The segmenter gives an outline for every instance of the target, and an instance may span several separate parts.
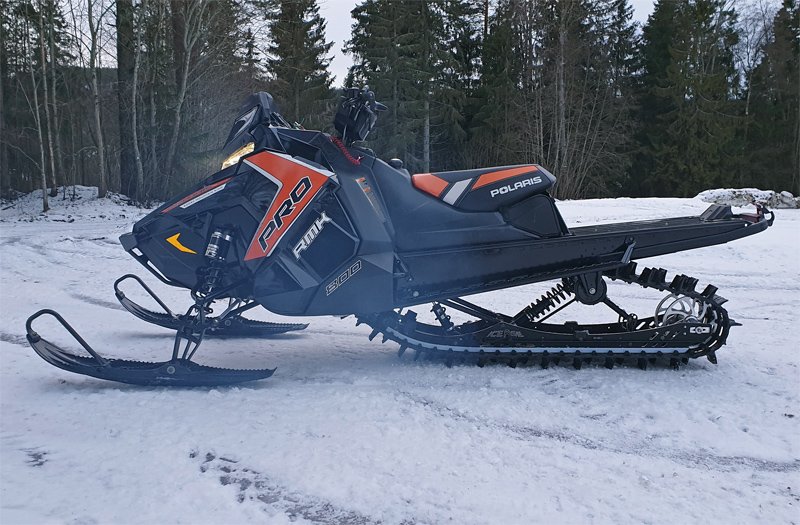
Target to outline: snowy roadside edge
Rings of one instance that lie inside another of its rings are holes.
[[[788,191],[777,192],[773,190],[762,190],[755,188],[744,188],[736,189],[731,188],[727,189],[712,189],[701,192],[696,196],[703,201],[710,203],[740,207],[755,204],[763,205],[770,208],[783,209],[796,209],[800,208],[800,197],[795,197]]]

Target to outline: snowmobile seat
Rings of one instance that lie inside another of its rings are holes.
[[[414,174],[411,178],[413,187],[460,210],[478,212],[497,211],[502,207],[512,205],[534,195],[546,192],[555,182],[555,178],[543,167],[533,164],[465,170]]]

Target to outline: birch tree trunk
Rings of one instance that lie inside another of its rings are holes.
[[[98,166],[99,170],[98,197],[103,199],[107,193],[107,181],[105,155],[104,140],[102,125],[102,110],[100,93],[99,68],[99,41],[100,19],[95,20],[94,11],[96,4],[95,0],[89,0],[87,4],[87,12],[90,37],[90,52],[89,63],[91,70],[91,87],[93,99],[94,113],[94,118],[97,135]]]
[[[50,196],[55,197],[58,193],[58,188],[56,179],[53,140],[53,124],[50,111],[49,100],[50,93],[48,85],[46,47],[44,33],[44,23],[43,4],[41,0],[38,2],[39,14],[39,42],[41,67],[43,86],[43,101],[45,112],[47,131],[47,142],[49,153],[51,180]]]
[[[132,81],[131,124],[132,144],[136,169],[136,201],[142,203],[146,203],[148,199],[148,195],[144,192],[144,175],[140,149],[138,141],[138,80],[141,57],[141,38],[142,30],[136,32]],[[147,0],[143,0],[139,8],[141,13],[145,12],[147,5]]]
[[[561,25],[559,33],[559,53],[557,61],[557,122],[558,134],[556,148],[556,164],[559,170],[559,174],[563,179],[566,175],[566,168],[566,106],[565,65],[565,60],[567,31],[566,24],[564,20],[564,14],[562,13]]]
[[[166,164],[166,170],[164,187],[167,188],[174,170],[174,163],[178,140],[181,132],[183,106],[187,97],[189,72],[191,59],[195,45],[199,39],[202,28],[202,17],[208,2],[201,0],[185,1],[171,0],[173,30],[174,34],[176,71],[176,82],[177,88],[171,136],[169,142]]]
[[[40,163],[40,177],[42,192],[43,212],[46,213],[49,209],[47,194],[47,183],[44,139],[41,120],[41,114],[39,109],[38,92],[34,69],[33,65],[34,61],[31,52],[30,61],[30,76],[33,95],[33,105],[31,109],[36,126],[39,141]],[[26,41],[26,56],[28,56],[28,50]],[[28,28],[26,22],[26,35]]]
[[[61,142],[61,130],[58,112],[57,97],[57,62],[54,32],[55,34],[55,23],[53,19],[54,13],[54,9],[50,9],[50,25],[49,38],[50,54],[52,62],[50,69],[51,75],[51,83],[50,81],[51,94],[50,98],[52,109],[53,133],[56,171],[62,178],[62,182],[66,187],[66,177],[63,162]]]

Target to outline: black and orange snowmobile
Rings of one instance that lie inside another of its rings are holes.
[[[182,314],[176,314],[136,275],[124,275],[114,285],[117,298],[135,317],[176,331],[171,359],[155,363],[103,358],[56,312],[42,309],[27,320],[27,340],[43,359],[64,370],[115,381],[146,385],[213,385],[237,383],[269,377],[274,369],[234,370],[201,365],[192,360],[204,336],[263,336],[305,328],[305,324],[275,324],[246,319],[244,312],[259,306],[283,316],[351,316],[373,328],[370,337],[397,342],[400,354],[411,349],[416,357],[442,357],[446,362],[463,361],[549,364],[563,361],[578,367],[589,361],[605,365],[665,363],[674,367],[703,355],[713,362],[733,325],[714,286],[698,287],[698,279],[680,274],[668,279],[665,269],[636,267],[639,259],[723,243],[763,231],[772,224],[773,215],[761,206],[752,214],[735,215],[728,206],[712,205],[699,216],[568,228],[548,192],[557,181],[545,167],[533,164],[410,175],[399,158],[385,162],[362,145],[383,107],[367,88],[345,90],[335,120],[338,137],[290,125],[278,112],[269,93],[249,96],[227,139],[222,170],[148,214],[121,238],[122,247],[164,284],[190,290],[193,304]],[[552,290],[514,314],[491,311],[465,299],[471,295],[544,281],[556,281]],[[638,317],[608,296],[608,279],[664,292],[652,315]],[[548,319],[575,302],[610,309],[617,320],[606,324],[554,323]],[[76,355],[46,340],[32,329],[35,319],[53,315],[75,338],[88,355]],[[138,283],[165,311],[156,313],[132,301],[122,289],[124,283]],[[426,323],[410,308],[427,304],[433,319]],[[447,310],[469,319],[456,325]]]

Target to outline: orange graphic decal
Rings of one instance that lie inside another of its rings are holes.
[[[513,177],[525,174],[530,174],[539,170],[535,165],[527,165],[514,168],[506,169],[488,173],[481,175],[471,189],[474,190],[486,185]]]
[[[422,174],[414,174],[412,177],[412,182],[414,187],[435,197],[439,197],[448,185],[448,182],[433,174],[429,173],[424,173]]]
[[[166,241],[168,242],[180,251],[185,253],[196,254],[197,252],[189,248],[184,245],[179,241],[180,233],[176,233],[176,234],[172,236],[167,238]]]
[[[278,185],[278,190],[265,216],[260,223],[244,257],[245,262],[271,255],[283,236],[293,223],[333,174],[326,170],[312,166],[285,154],[264,151],[249,157],[242,161]]]

